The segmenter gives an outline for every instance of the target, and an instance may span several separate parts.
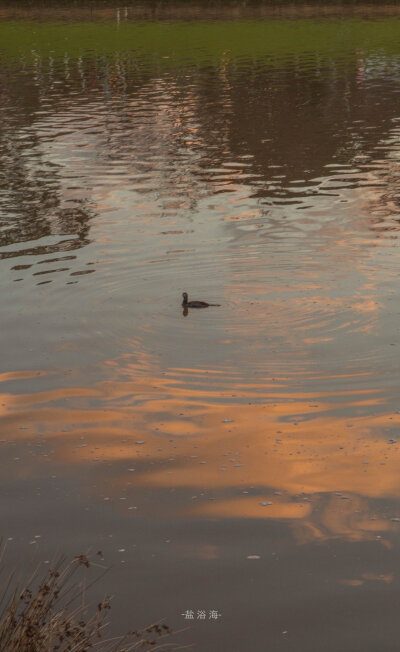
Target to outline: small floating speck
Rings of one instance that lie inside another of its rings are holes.
[[[247,559],[260,559],[261,557],[260,555],[252,554],[253,555],[249,555],[248,554]]]
[[[230,423],[235,421],[232,419],[224,419],[220,422],[225,423]]]
[[[268,501],[261,501],[260,504],[262,506],[267,506],[272,505],[272,502]]]
[[[126,551],[126,549],[124,548],[122,548],[117,550],[119,551],[117,552],[122,553]]]
[[[146,442],[143,440],[138,440],[134,443],[139,444],[143,444]]]

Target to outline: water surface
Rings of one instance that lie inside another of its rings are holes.
[[[140,18],[128,8],[90,14],[3,10],[0,26],[0,290],[3,308],[0,327],[1,517],[9,562],[32,566],[61,552],[71,555],[98,548],[113,567],[105,586],[116,594],[113,625],[116,632],[164,618],[175,629],[191,625],[181,639],[200,651],[288,650],[397,651],[398,564],[400,507],[399,294],[400,23],[396,16],[235,16]],[[222,306],[183,314],[181,292]],[[192,623],[181,614],[193,609]]]

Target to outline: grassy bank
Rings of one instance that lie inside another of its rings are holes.
[[[400,54],[400,20],[385,18],[373,21],[354,18],[343,20],[298,19],[294,21],[276,18],[262,21],[253,20],[181,21],[76,21],[67,23],[61,20],[30,21],[4,20],[0,21],[0,53],[11,59],[33,54],[55,58],[75,58],[92,53],[100,54],[131,53],[144,58],[149,62],[156,60],[167,66],[168,62],[202,62],[234,59],[244,57],[269,58],[315,52],[319,57],[329,57],[334,53],[343,59],[376,54],[384,47],[386,55]]]

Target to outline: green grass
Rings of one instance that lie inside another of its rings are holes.
[[[376,54],[384,50],[386,56],[400,53],[400,20],[396,18],[373,20],[350,18],[339,20],[326,20],[312,18],[293,21],[280,19],[260,20],[175,21],[145,22],[76,22],[0,21],[0,53],[9,59],[18,59],[35,53],[57,59],[66,56],[73,58],[95,54],[108,55],[128,53],[147,58],[150,62],[156,60],[164,65],[192,62],[203,63],[242,58],[272,58],[309,53],[314,53],[323,58],[335,56],[345,60],[353,60],[357,55]]]

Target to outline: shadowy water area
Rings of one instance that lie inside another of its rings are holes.
[[[133,7],[55,8],[0,6],[0,484],[0,514],[8,564],[30,569],[62,552],[71,555],[99,549],[112,568],[103,585],[116,594],[112,625],[117,633],[162,618],[175,629],[189,627],[179,638],[199,652],[294,651],[388,652],[398,650],[400,519],[400,287],[400,20],[397,9],[359,7],[343,12],[327,8],[226,9],[172,8],[160,15]],[[183,311],[181,292],[221,306]]]

